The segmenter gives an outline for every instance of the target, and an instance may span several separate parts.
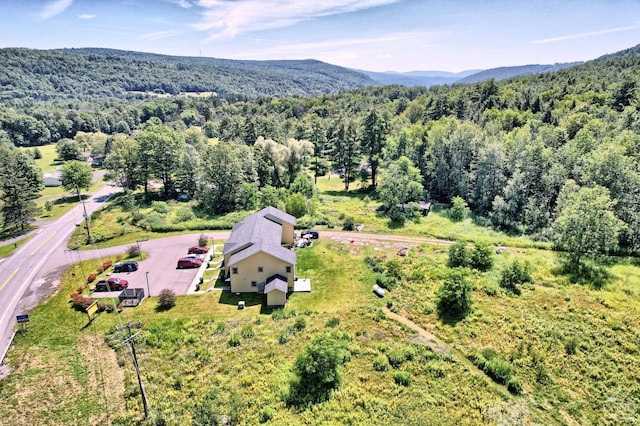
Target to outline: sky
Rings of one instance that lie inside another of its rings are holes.
[[[184,56],[200,56],[233,59],[316,59],[336,65],[368,71],[440,71],[457,72],[518,65],[584,61],[640,44],[640,0],[258,0],[0,0],[0,47],[22,47],[40,49],[84,47],[99,47]]]

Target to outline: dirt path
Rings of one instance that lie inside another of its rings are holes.
[[[451,352],[451,348],[450,348],[433,334],[414,323],[414,322],[403,316],[392,312],[388,308],[384,307],[383,312],[390,318],[407,326],[418,333],[421,337],[425,339],[424,342],[427,344],[437,352],[443,354],[448,354]]]

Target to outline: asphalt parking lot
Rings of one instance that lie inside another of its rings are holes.
[[[143,261],[136,258],[126,260],[136,260],[139,266],[138,271],[117,273],[112,273],[109,277],[118,277],[129,281],[128,288],[144,288],[145,295],[158,296],[162,289],[172,289],[176,295],[186,295],[198,271],[198,268],[186,269],[176,269],[177,260],[186,255],[189,247],[197,245],[197,236],[189,235],[182,238],[169,238],[139,242],[140,249],[148,255]],[[117,297],[120,291],[113,292],[101,292],[95,294],[101,297]]]

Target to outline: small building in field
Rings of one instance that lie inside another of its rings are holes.
[[[231,292],[238,293],[266,293],[267,306],[283,306],[286,302],[287,294],[293,290],[294,284],[296,257],[293,250],[295,217],[273,207],[266,207],[234,225],[230,236],[223,248],[223,253],[225,276],[230,281]]]

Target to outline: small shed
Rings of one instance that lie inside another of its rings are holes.
[[[144,298],[144,288],[127,288],[122,291],[118,296],[119,302],[123,307],[134,307],[139,305]]]
[[[264,292],[266,295],[267,302],[267,306],[283,306],[286,304],[288,287],[287,279],[280,275],[274,275],[268,279],[266,284],[264,288]]]

